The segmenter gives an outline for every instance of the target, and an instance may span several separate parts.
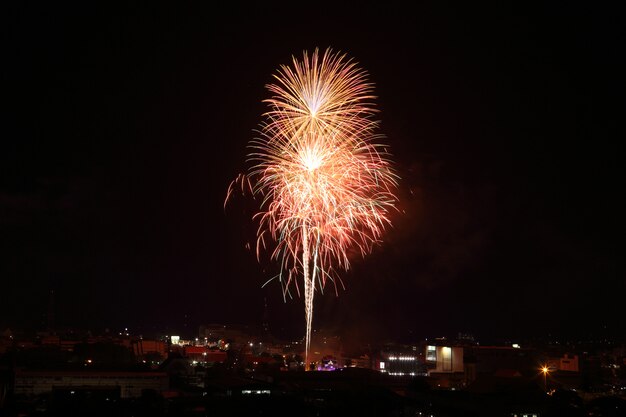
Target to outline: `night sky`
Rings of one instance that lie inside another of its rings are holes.
[[[246,168],[246,147],[264,113],[265,86],[277,68],[305,50],[330,47],[353,57],[375,82],[381,128],[401,179],[398,192],[400,203],[382,243],[366,259],[354,257],[351,270],[341,275],[346,288],[335,295],[332,285],[316,298],[314,327],[340,332],[347,337],[403,339],[470,332],[480,338],[514,338],[552,334],[581,337],[599,333],[624,334],[624,302],[623,202],[624,78],[617,65],[623,54],[623,22],[616,12],[575,6],[470,5],[460,8],[419,2],[413,10],[386,2],[360,3],[352,8],[310,3],[308,9],[264,5],[193,8],[127,5],[2,5],[2,95],[0,171],[0,328],[45,328],[50,290],[55,291],[55,325],[95,329],[129,327],[139,333],[172,329],[191,336],[202,323],[260,324],[267,299],[271,330],[280,337],[301,337],[304,332],[303,298],[283,301],[279,283],[260,286],[276,272],[276,265],[244,248],[255,232],[249,205],[240,200],[223,209],[228,184]]]

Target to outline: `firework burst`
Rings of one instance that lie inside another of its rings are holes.
[[[267,86],[272,97],[264,101],[270,106],[259,129],[260,137],[250,141],[252,168],[246,178],[240,177],[240,182],[248,181],[255,196],[261,197],[261,210],[256,216],[260,224],[257,234],[257,257],[270,237],[275,243],[271,257],[280,263],[280,273],[276,277],[282,284],[284,297],[294,288],[300,295],[300,276],[303,283],[306,321],[305,360],[308,366],[314,296],[316,289],[321,291],[330,279],[337,289],[338,269],[349,270],[348,251],[356,248],[364,257],[380,239],[385,227],[390,224],[388,213],[395,205],[396,175],[391,166],[386,149],[379,141],[371,84],[367,79],[367,74],[345,55],[333,53],[329,48],[321,56],[317,49],[310,55],[305,52],[301,61],[293,57],[292,66],[282,66],[274,76],[274,83]]]

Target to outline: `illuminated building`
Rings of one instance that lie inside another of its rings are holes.
[[[169,385],[169,378],[165,372],[96,371],[92,370],[87,371],[51,370],[15,370],[15,395],[33,396],[50,393],[63,392],[69,395],[77,395],[82,392],[107,391],[114,397],[125,398],[139,398],[144,390],[153,390],[160,392],[167,390]]]
[[[394,376],[420,376],[424,375],[424,369],[423,365],[417,356],[413,355],[399,354],[389,354],[382,357],[378,365],[381,372]]]
[[[425,358],[428,369],[428,374],[431,375],[434,373],[449,373],[464,372],[463,353],[463,347],[436,346],[430,345],[426,346]]]

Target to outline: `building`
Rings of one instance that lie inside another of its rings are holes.
[[[466,384],[464,356],[464,348],[461,346],[425,345],[424,350],[424,356],[427,374],[431,379],[431,383],[435,388],[452,389],[463,388]]]
[[[475,378],[481,375],[493,375],[497,372],[504,370],[511,371],[515,371],[524,376],[532,376],[537,374],[539,365],[543,362],[539,360],[536,350],[526,348],[503,346],[474,346],[465,348],[465,356],[467,365],[473,368],[472,374],[475,376],[467,382],[472,382]]]
[[[168,349],[166,342],[158,340],[152,340],[141,339],[133,341],[132,346],[133,352],[135,356],[138,360],[148,360],[156,358],[162,360],[167,357]]]
[[[424,359],[424,355],[419,351],[418,346],[414,346],[398,344],[386,344],[382,349],[378,355],[375,355],[373,365],[377,369],[382,373],[392,376],[399,377],[426,376],[426,369]]]
[[[403,354],[397,355],[391,354],[389,355],[384,355],[379,363],[379,370],[383,373],[393,376],[416,376],[424,374],[423,366],[416,356],[414,356]]]
[[[131,398],[140,397],[144,391],[153,390],[160,393],[169,389],[169,380],[167,374],[162,372],[102,371],[91,370],[87,371],[49,370],[19,370],[15,371],[14,393],[18,396],[22,395],[27,397],[56,392],[67,392],[71,394],[88,391],[100,391],[107,390],[117,395],[121,398]]]
[[[559,357],[553,358],[548,358],[546,364],[551,371],[579,372],[579,362],[578,355],[572,355],[565,353],[564,355]]]
[[[429,376],[438,373],[464,373],[463,347],[438,346],[426,345],[425,358]]]

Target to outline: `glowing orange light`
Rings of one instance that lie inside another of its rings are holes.
[[[380,241],[385,226],[389,224],[389,210],[394,207],[397,199],[393,193],[397,178],[391,166],[386,148],[374,142],[381,138],[376,132],[379,124],[372,118],[375,113],[372,94],[373,86],[367,80],[366,73],[344,55],[334,54],[329,48],[321,56],[316,49],[310,57],[305,51],[301,61],[293,57],[292,66],[282,66],[274,77],[275,83],[267,86],[272,95],[266,102],[269,108],[259,129],[260,137],[250,142],[250,159],[254,164],[246,179],[239,177],[240,182],[248,181],[254,194],[261,197],[261,210],[256,217],[261,223],[257,232],[257,257],[268,236],[277,243],[271,257],[280,263],[281,271],[277,277],[283,286],[283,296],[289,294],[293,282],[299,295],[300,291],[296,276],[303,276],[306,322],[305,363],[308,363],[313,307],[313,298],[316,287],[321,291],[329,278],[337,285],[336,268],[349,269],[348,249],[355,248],[364,256],[370,252],[374,244]]]

